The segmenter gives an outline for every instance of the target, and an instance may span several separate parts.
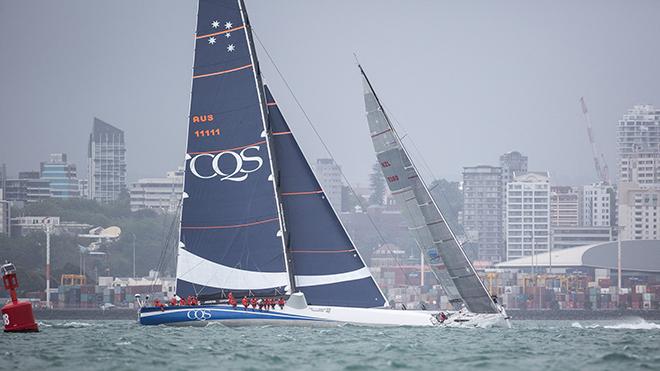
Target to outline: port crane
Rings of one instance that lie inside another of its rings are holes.
[[[580,97],[580,102],[585,121],[587,127],[587,131],[593,157],[595,169],[600,182],[606,184],[610,184],[609,171],[603,152],[601,152],[599,157],[597,149],[592,126],[589,113],[585,102],[584,97]]]

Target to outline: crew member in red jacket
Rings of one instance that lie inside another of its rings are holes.
[[[244,296],[241,302],[242,302],[243,307],[244,305],[244,310],[247,310],[249,305],[249,302],[246,296]]]

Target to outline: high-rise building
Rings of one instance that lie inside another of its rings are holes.
[[[342,204],[342,186],[343,186],[341,169],[339,165],[337,165],[333,159],[323,158],[318,159],[314,167],[315,173],[322,188],[336,212],[340,212]]]
[[[477,253],[478,259],[496,262],[502,261],[504,252],[504,244],[502,200],[503,196],[502,167],[480,165],[476,166],[463,168],[463,185],[464,205],[461,218],[463,227],[466,233],[477,246]]]
[[[580,224],[580,195],[573,187],[567,186],[551,186],[550,191],[550,223],[551,227],[578,227]]]
[[[124,132],[121,130],[97,118],[94,118],[93,129],[90,135],[88,147],[89,185],[90,198],[104,203],[115,201],[122,191],[126,190],[126,174],[125,147]]]
[[[5,183],[7,179],[7,177],[6,164],[2,163],[1,165],[0,163],[0,188],[4,189],[6,187]]]
[[[9,201],[5,201],[4,196],[3,190],[4,189],[0,188],[0,234],[4,234],[10,237],[11,218],[10,209],[11,209]]]
[[[660,149],[653,152],[648,151],[631,153],[623,155],[620,161],[620,182],[631,182],[643,185],[660,185]]]
[[[550,205],[550,195],[549,174],[545,172],[527,172],[526,174],[515,176],[513,180],[507,184],[507,205],[506,252],[507,260],[549,251],[550,225],[549,221]]]
[[[660,187],[654,186],[650,187],[627,182],[625,183],[619,183],[619,192],[618,209],[619,225],[622,229],[619,233],[620,240],[655,240],[660,239]]]
[[[89,183],[88,179],[79,179],[78,182],[78,187],[80,195],[81,198],[85,199],[89,199]]]
[[[528,157],[523,155],[517,151],[510,151],[500,156],[500,166],[502,169],[502,179],[505,187],[508,182],[513,181],[514,175],[521,175],[527,172],[528,166]]]
[[[632,182],[633,169],[638,166],[642,166],[644,169],[640,171],[639,175],[644,175],[639,178],[646,183],[648,174],[655,174],[657,170],[655,167],[656,163],[657,155],[660,151],[660,110],[656,109],[651,105],[636,105],[628,111],[618,123],[618,139],[619,171],[620,181]],[[638,158],[634,162],[629,159]],[[653,169],[646,169],[648,167],[653,167]]]
[[[76,166],[67,162],[67,155],[62,153],[51,154],[48,162],[42,162],[40,166],[40,178],[49,181],[51,198],[76,198],[80,197],[80,193],[79,188],[76,170]]]
[[[499,159],[500,166],[502,169],[502,190],[503,194],[502,201],[502,205],[501,209],[503,214],[502,219],[502,230],[506,231],[506,226],[507,184],[513,180],[514,176],[525,174],[528,169],[528,157],[517,151],[509,151],[509,152],[502,154]]]
[[[130,205],[132,211],[143,209],[149,209],[171,213],[177,211],[181,201],[183,186],[184,169],[180,168],[176,171],[172,171],[167,173],[165,178],[148,178],[140,179],[136,182],[130,185]]]
[[[600,183],[594,183],[594,184],[582,186],[581,192],[581,225],[587,227],[610,227],[614,225],[616,208],[615,206],[616,200],[615,190],[611,185]]]

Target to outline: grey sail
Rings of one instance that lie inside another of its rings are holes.
[[[408,222],[409,229],[451,301],[455,303],[461,299],[469,311],[476,313],[498,313],[497,308],[439,209],[432,198],[423,180],[418,173],[383,109],[370,83],[360,66],[363,80],[365,105],[372,140],[377,157],[390,191]]]

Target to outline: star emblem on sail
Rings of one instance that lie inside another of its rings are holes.
[[[211,27],[215,29],[219,27],[220,26],[220,22],[216,20],[215,20],[211,23]]]
[[[216,43],[216,38],[214,37],[209,37],[208,41],[210,45],[211,44],[212,45]]]
[[[235,49],[235,45],[233,44],[231,44],[227,46],[227,52],[233,52]]]

